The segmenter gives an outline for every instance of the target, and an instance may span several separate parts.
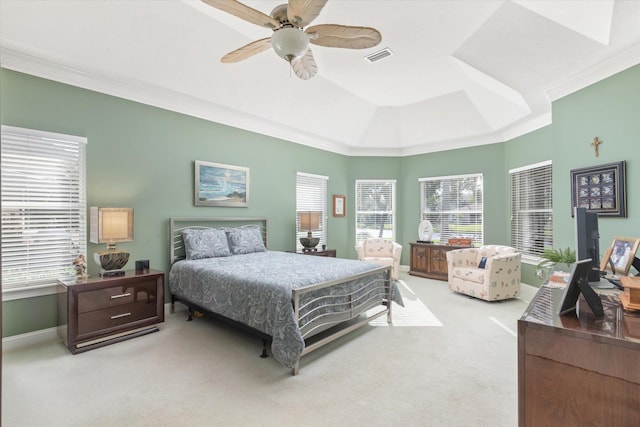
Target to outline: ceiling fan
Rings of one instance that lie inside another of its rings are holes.
[[[289,62],[295,74],[301,79],[306,80],[311,78],[317,74],[317,67],[309,43],[321,46],[354,49],[363,49],[373,47],[380,43],[382,37],[378,30],[368,27],[339,25],[335,24],[323,24],[305,28],[309,24],[318,16],[328,0],[288,0],[288,4],[283,4],[274,8],[269,16],[235,0],[201,0],[206,4],[254,24],[272,29],[274,33],[269,37],[252,42],[223,56],[220,62],[229,63],[241,61],[272,47],[277,55]]]

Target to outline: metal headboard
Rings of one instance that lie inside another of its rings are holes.
[[[185,229],[194,228],[223,228],[236,227],[248,225],[259,225],[265,246],[268,248],[267,228],[267,218],[257,217],[170,217],[169,226],[169,257],[170,265],[179,260],[185,259],[185,251],[181,231]]]

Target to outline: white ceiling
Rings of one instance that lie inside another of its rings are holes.
[[[269,50],[236,64],[223,64],[218,60],[226,53],[252,41],[269,36],[272,31],[250,24],[195,0],[0,0],[0,60],[3,67],[95,90],[330,151],[350,155],[408,155],[504,141],[551,123],[551,101],[640,62],[640,0],[563,1],[443,0],[330,0],[313,24],[330,23],[376,27],[382,34],[382,44],[366,50],[335,49],[311,45],[319,70],[317,77],[306,81],[295,78],[286,63]],[[282,1],[260,0],[243,2],[267,14]],[[364,56],[388,47],[394,54],[373,64],[366,61]]]

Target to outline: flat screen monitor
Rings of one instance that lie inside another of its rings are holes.
[[[585,208],[580,208],[576,207],[574,212],[575,222],[576,250],[576,260],[580,260],[591,259],[592,261],[588,274],[588,282],[600,282],[599,247],[599,241],[598,218],[597,213],[587,211]]]
[[[580,294],[582,293],[593,314],[597,317],[604,317],[603,307],[599,296],[588,283],[587,279],[591,266],[591,259],[586,259],[578,261],[572,265],[569,281],[563,292],[562,302],[557,314],[562,315],[575,313],[578,299]]]

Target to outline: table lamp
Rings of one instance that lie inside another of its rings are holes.
[[[301,237],[299,240],[303,247],[303,252],[316,251],[316,247],[319,242],[319,238],[314,238],[312,235],[312,231],[320,230],[321,216],[323,212],[317,211],[298,211],[298,222],[299,226],[298,231],[307,231],[307,237]]]
[[[90,207],[90,243],[107,243],[106,250],[99,251],[94,253],[94,259],[97,264],[101,266],[100,277],[124,275],[123,268],[129,260],[129,253],[116,249],[116,243],[121,242],[128,242],[133,240],[133,208],[116,208]]]

